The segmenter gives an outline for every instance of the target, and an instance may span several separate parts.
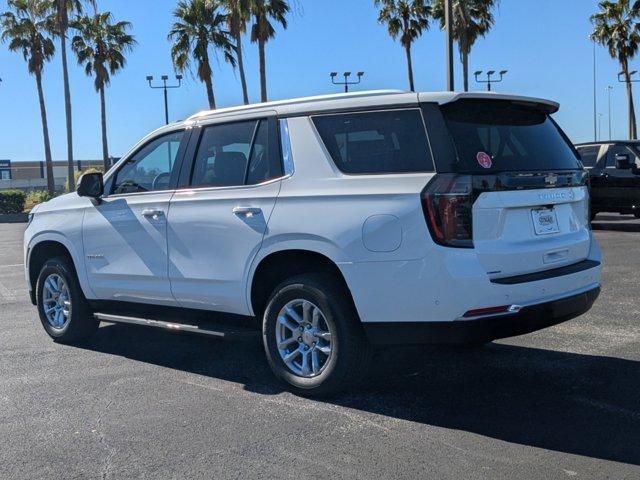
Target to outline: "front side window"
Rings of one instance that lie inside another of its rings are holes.
[[[460,100],[440,107],[457,151],[459,171],[475,173],[491,173],[509,171],[524,171],[572,169],[580,169],[581,165],[570,143],[547,113],[533,106],[516,102],[497,100]]]
[[[634,152],[628,147],[624,145],[615,145],[610,147],[607,153],[607,158],[606,167],[616,169],[616,155],[623,154],[628,155],[630,164],[634,164],[636,161],[636,153]]]
[[[157,138],[148,143],[132,156],[115,174],[112,193],[121,194],[165,190],[169,188],[171,176],[182,139],[185,131],[171,133]]]
[[[312,119],[320,136],[336,165],[342,172],[350,174],[399,173],[430,172],[434,169],[421,112],[417,109],[409,109],[317,116]]]

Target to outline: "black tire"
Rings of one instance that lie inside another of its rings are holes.
[[[365,377],[371,356],[371,348],[365,336],[359,318],[348,293],[333,276],[324,274],[305,274],[290,278],[278,286],[271,295],[263,319],[263,341],[268,361],[276,377],[288,384],[295,393],[307,396],[324,396],[333,395],[343,390],[348,386],[357,384]],[[319,374],[311,377],[298,376],[283,361],[276,344],[276,330],[279,312],[289,302],[297,299],[306,300],[318,307],[327,320],[332,322],[335,331],[331,341],[332,352]]]
[[[640,211],[636,211],[635,213],[634,211],[634,217],[640,219]]]
[[[62,257],[56,257],[45,262],[39,274],[36,285],[36,295],[38,312],[42,325],[49,336],[57,342],[64,343],[76,343],[84,341],[93,335],[99,326],[99,321],[93,317],[93,313],[81,289],[74,269],[69,259]],[[48,320],[44,310],[43,300],[44,292],[44,282],[52,273],[60,276],[66,283],[69,296],[68,319],[61,328],[55,328]]]

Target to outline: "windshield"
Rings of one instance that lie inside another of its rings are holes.
[[[546,112],[539,110],[532,106],[509,101],[463,100],[442,106],[442,111],[457,152],[459,169],[466,172],[534,171],[541,170],[569,170],[582,168],[577,157],[568,140]]]

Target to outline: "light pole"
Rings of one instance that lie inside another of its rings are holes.
[[[454,77],[453,54],[453,19],[452,0],[444,0],[445,26],[445,31],[446,39],[445,43],[446,53],[446,65],[447,91],[454,91],[455,84]]]
[[[609,85],[606,88],[608,95],[608,123],[609,139],[611,142],[612,138],[612,129],[611,108],[611,93],[613,89],[613,87]]]
[[[155,86],[152,83],[154,77],[150,75],[146,77],[149,84],[149,87],[153,89],[163,89],[164,91],[165,122],[165,124],[169,124],[168,103],[168,98],[167,89],[180,88],[183,75],[176,75],[175,77],[178,82],[178,85],[168,85],[166,81],[170,78],[166,75],[162,75],[161,78],[163,85],[159,85]]]
[[[598,118],[598,136],[596,139],[597,142],[601,137],[601,121],[603,116],[602,112],[597,114]]]
[[[589,37],[592,41],[593,45],[593,118],[594,136],[594,140],[598,141],[597,140],[597,130],[596,123],[597,113],[596,90],[596,42]]]
[[[499,79],[493,79],[492,77],[496,72],[492,70],[486,72],[487,80],[478,80],[478,76],[484,72],[481,70],[474,72],[475,81],[478,83],[487,83],[487,91],[491,91],[491,85],[494,83],[499,83],[503,81],[503,77],[509,70],[503,70],[497,73],[500,75]]]
[[[332,83],[336,85],[340,85],[344,86],[345,93],[348,93],[349,85],[355,85],[360,84],[363,76],[365,72],[361,71],[357,72],[357,76],[358,80],[351,82],[348,80],[352,73],[348,71],[343,73],[344,81],[336,81],[336,77],[338,76],[338,72],[330,72],[330,76]]]

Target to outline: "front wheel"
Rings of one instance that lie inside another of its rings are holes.
[[[332,275],[309,274],[294,277],[284,282],[276,288],[269,301],[263,319],[263,341],[268,361],[275,375],[290,385],[295,392],[303,395],[320,396],[331,395],[362,379],[366,373],[370,355],[370,349],[355,309],[348,295]]]
[[[36,293],[38,313],[43,326],[48,335],[56,341],[63,343],[70,343],[79,342],[88,338],[95,332],[98,327],[99,323],[93,316],[90,308],[82,292],[74,270],[69,260],[63,257],[57,257],[45,262],[40,272],[36,285]]]

